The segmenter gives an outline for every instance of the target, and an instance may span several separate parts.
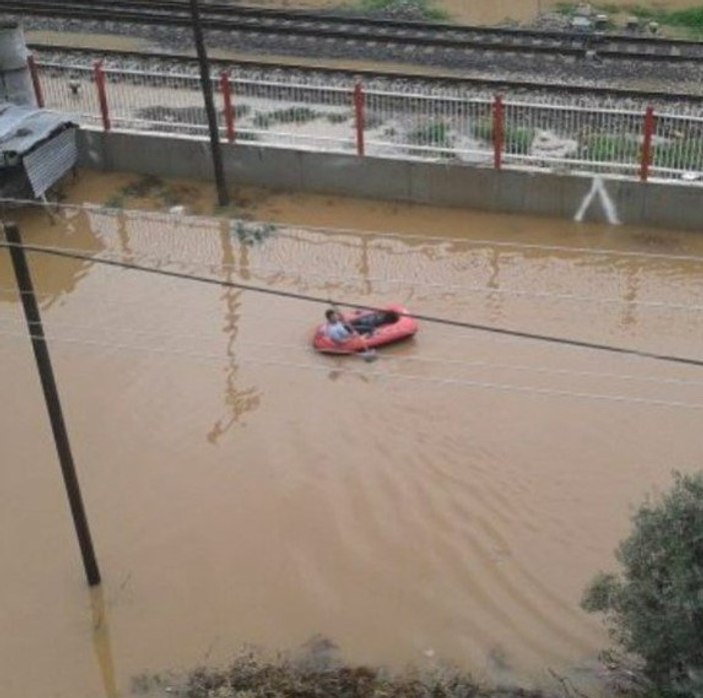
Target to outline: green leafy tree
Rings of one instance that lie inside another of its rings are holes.
[[[694,475],[674,474],[675,482],[670,491],[656,501],[648,501],[635,513],[631,535],[619,545],[615,555],[622,568],[621,575],[599,573],[593,580],[583,596],[582,605],[589,612],[604,612],[612,634],[625,650],[643,658],[645,675],[660,692],[666,695],[703,697],[703,471]]]

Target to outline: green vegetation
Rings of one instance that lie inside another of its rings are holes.
[[[703,170],[703,138],[686,138],[683,139],[655,145],[653,149],[652,164],[656,167],[673,168],[699,172]]]
[[[288,107],[290,108],[280,109],[264,113],[260,112],[256,114],[253,120],[253,124],[259,128],[266,129],[277,123],[306,123],[315,120],[321,116],[318,112],[307,107]]]
[[[325,115],[330,124],[337,124],[345,122],[351,118],[351,114],[349,113],[330,112]]]
[[[535,136],[535,130],[531,128],[514,126],[506,123],[503,134],[505,151],[512,154],[528,154]],[[493,142],[493,121],[489,118],[484,118],[473,122],[470,129],[473,137],[478,140],[482,140],[491,143]]]
[[[448,126],[443,122],[436,122],[413,130],[408,133],[407,137],[409,143],[421,146],[425,146],[441,148],[450,148],[452,144]]]
[[[652,7],[645,6],[635,3],[618,3],[606,2],[604,3],[592,3],[593,10],[611,15],[621,15],[625,14],[635,16],[646,22],[654,21],[661,25],[681,30],[692,36],[703,36],[703,5],[677,10],[668,10],[656,5]],[[580,3],[576,2],[559,2],[556,7],[557,11],[567,16],[574,16]]]
[[[106,200],[103,205],[106,208],[124,208],[129,200],[146,198],[151,199],[167,207],[175,206],[181,202],[184,192],[176,189],[171,185],[165,182],[159,177],[152,175],[144,175],[121,188]]]
[[[230,233],[238,239],[242,243],[250,246],[256,244],[261,244],[268,238],[274,235],[277,229],[275,225],[269,223],[263,224],[248,223],[241,220],[231,221],[230,228]]]
[[[237,141],[255,141],[259,140],[259,136],[257,134],[245,131],[243,132],[238,131],[236,135]]]
[[[592,134],[582,137],[579,150],[581,157],[596,162],[621,162],[639,163],[642,155],[642,146],[639,138],[635,136],[622,136],[607,134]],[[691,138],[659,143],[652,146],[652,153],[651,164],[655,167],[670,168],[693,171],[703,171],[703,138]]]
[[[432,672],[408,671],[395,674],[373,667],[345,664],[338,660],[336,646],[322,638],[307,644],[305,655],[294,659],[283,655],[270,660],[255,652],[242,653],[227,669],[198,668],[183,677],[166,674],[145,674],[133,678],[131,688],[134,695],[161,695],[166,693],[187,698],[544,698],[545,694],[534,690],[504,687],[492,689],[481,686],[468,674],[447,668],[438,669]]]
[[[695,698],[703,695],[703,553],[703,472],[688,476],[676,473],[672,489],[658,500],[645,502],[633,517],[633,530],[616,551],[616,557],[622,568],[621,575],[598,573],[584,594],[582,605],[588,612],[603,612],[613,636],[626,651],[640,657],[644,662],[643,674],[651,683],[649,694],[666,697]]]
[[[616,161],[621,162],[639,162],[641,147],[637,138],[618,135],[604,134],[591,134],[582,138],[580,146],[581,156],[591,161],[602,162]]]
[[[361,0],[360,7],[361,11],[367,14],[382,15],[396,18],[419,19],[434,21],[446,21],[450,18],[447,12],[433,6],[431,0]]]
[[[627,9],[631,14],[647,21],[655,21],[662,25],[687,29],[694,33],[703,33],[703,6],[694,7],[678,10],[666,10],[659,8],[651,8],[639,6],[634,6]]]

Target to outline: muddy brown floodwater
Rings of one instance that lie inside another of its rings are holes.
[[[396,666],[454,662],[488,680],[543,685],[551,669],[589,687],[597,652],[607,641],[600,624],[577,607],[582,590],[594,571],[613,566],[612,550],[629,529],[628,516],[645,495],[668,485],[673,467],[687,472],[701,465],[702,369],[425,323],[415,341],[384,351],[376,363],[314,355],[308,339],[323,310],[319,305],[34,254],[31,263],[103,577],[102,616],[87,593],[30,348],[26,339],[6,252],[0,254],[0,364],[2,447],[0,470],[0,695],[69,698],[127,695],[133,675],[223,662],[245,642],[272,650],[296,648],[317,633],[334,640],[348,660]],[[371,304],[397,300],[419,313],[698,358],[702,358],[703,236],[347,200],[242,191],[233,210],[242,216],[278,222],[275,231],[253,222],[67,207],[53,224],[36,208],[15,212],[27,241],[274,288]],[[68,202],[104,201],[130,178],[87,174],[69,190]],[[212,188],[182,181],[168,190],[200,213],[211,207]],[[124,206],[163,205],[147,195]]]

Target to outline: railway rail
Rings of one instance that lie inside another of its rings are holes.
[[[597,56],[600,61],[620,61],[679,64],[703,64],[703,42],[617,34],[565,32],[504,28],[464,26],[449,24],[401,21],[344,15],[326,14],[236,6],[219,3],[203,3],[201,7],[202,23],[205,29],[227,32],[239,35],[272,35],[309,42],[331,40],[359,45],[367,44],[425,51],[485,52],[579,58]],[[2,3],[5,13],[20,16],[35,16],[76,20],[188,27],[191,22],[187,4],[181,0],[121,0],[118,6],[105,0],[86,2],[79,0],[8,0]]]
[[[464,77],[453,74],[430,74],[355,68],[346,69],[335,66],[295,64],[290,62],[280,63],[242,59],[209,58],[214,70],[227,70],[235,66],[249,70],[273,71],[286,70],[310,75],[339,76],[351,80],[360,77],[366,79],[404,80],[438,86],[461,87],[498,92],[537,92],[563,95],[597,97],[605,99],[618,99],[648,102],[703,104],[703,94],[696,94],[667,91],[630,89],[587,85],[571,83]],[[196,59],[193,55],[81,47],[34,42],[29,44],[29,48],[40,56],[53,53],[69,57],[73,56],[86,63],[104,58],[120,61],[129,61],[196,66]]]

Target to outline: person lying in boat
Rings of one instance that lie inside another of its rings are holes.
[[[327,337],[336,343],[342,343],[354,336],[371,337],[379,327],[385,324],[391,324],[399,320],[397,313],[384,311],[379,311],[363,314],[350,322],[345,322],[341,314],[334,309],[328,309],[325,313],[327,323],[325,330]]]

